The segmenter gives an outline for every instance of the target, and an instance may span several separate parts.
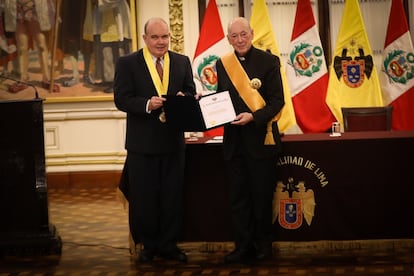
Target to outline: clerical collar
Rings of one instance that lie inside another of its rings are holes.
[[[246,61],[250,55],[252,51],[252,47],[253,48],[252,46],[243,56],[239,56],[237,52],[236,51],[236,55],[240,61]]]

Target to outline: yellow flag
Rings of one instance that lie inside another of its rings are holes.
[[[383,106],[382,95],[378,76],[365,28],[359,6],[358,0],[346,0],[344,8],[343,15],[339,31],[335,50],[330,68],[328,88],[326,101],[333,114],[339,122],[343,123],[341,107],[352,107]]]
[[[269,51],[280,58],[280,53],[278,49],[276,41],[273,33],[270,19],[266,5],[265,0],[255,0],[253,6],[250,21],[251,26],[254,31],[254,38],[252,42],[254,46],[262,50]],[[285,105],[282,110],[281,117],[278,121],[278,127],[281,132],[285,132],[291,127],[296,124],[296,121],[289,88],[284,67],[281,61],[281,69],[280,67],[282,81],[284,90],[284,95]]]
[[[138,43],[137,34],[137,23],[136,8],[136,4],[134,0],[130,0],[129,2],[130,6],[131,16],[131,32],[132,46],[132,50],[135,51],[137,50]]]

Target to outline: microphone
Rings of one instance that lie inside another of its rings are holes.
[[[22,90],[28,86],[32,87],[34,89],[35,93],[35,99],[39,99],[38,91],[35,85],[34,85],[30,83],[15,79],[4,75],[5,74],[0,74],[0,78],[10,80],[22,85],[27,86],[25,87],[24,87],[18,91],[11,91],[9,86],[9,92],[13,92],[15,93],[20,91],[21,90]]]

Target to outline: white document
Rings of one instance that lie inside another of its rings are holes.
[[[228,91],[224,91],[222,92],[216,93],[202,97],[199,101],[200,108],[205,122],[206,129],[208,129],[228,123],[234,120],[236,116],[234,108]]]

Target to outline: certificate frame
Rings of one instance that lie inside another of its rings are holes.
[[[234,120],[236,115],[230,95],[228,91],[220,91],[203,96],[198,100],[191,96],[175,96],[169,95],[163,96],[167,99],[164,104],[164,109],[166,117],[166,123],[172,127],[184,131],[204,131],[216,128],[226,124]]]

